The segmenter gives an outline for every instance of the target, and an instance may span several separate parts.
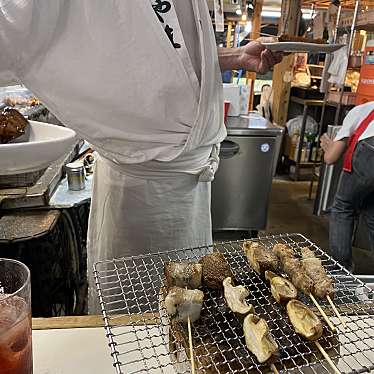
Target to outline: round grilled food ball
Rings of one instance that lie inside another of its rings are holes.
[[[202,272],[203,283],[209,288],[214,289],[223,289],[223,280],[229,277],[233,278],[233,275],[229,266],[223,254],[218,252],[214,252],[203,257],[200,261],[203,267]]]

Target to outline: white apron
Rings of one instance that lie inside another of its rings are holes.
[[[192,0],[201,49],[201,80],[200,84],[187,53],[173,47],[153,9],[149,0],[111,0],[104,6],[101,0],[58,1],[32,0],[16,1],[0,0],[0,49],[8,52],[9,58],[0,61],[0,81],[10,76],[23,83],[40,98],[55,115],[93,145],[101,155],[97,163],[89,227],[88,250],[88,270],[90,286],[89,309],[91,313],[99,312],[91,270],[95,261],[148,252],[211,244],[210,193],[210,182],[218,165],[218,149],[211,155],[213,146],[225,139],[226,133],[223,123],[222,87],[214,35],[205,1]],[[176,19],[174,36],[181,36]]]

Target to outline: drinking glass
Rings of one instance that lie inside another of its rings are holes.
[[[30,271],[25,265],[18,261],[0,258],[0,374],[32,374],[33,370],[32,361],[32,338],[31,315],[31,296]]]

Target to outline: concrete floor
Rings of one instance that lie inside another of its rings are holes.
[[[317,217],[312,214],[313,208],[313,201],[308,200],[308,194],[309,182],[295,182],[286,180],[274,179],[270,200],[267,229],[260,234],[285,233],[301,233],[325,250],[328,250],[328,217]]]

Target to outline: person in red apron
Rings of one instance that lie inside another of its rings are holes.
[[[333,141],[325,134],[321,139],[321,146],[325,152],[324,159],[327,164],[335,163],[345,151],[343,168],[334,202],[331,210],[330,221],[330,250],[333,257],[348,269],[352,270],[352,241],[355,219],[359,214],[363,214],[367,224],[371,249],[374,250],[374,101],[356,107],[350,111],[345,119],[341,129]]]

